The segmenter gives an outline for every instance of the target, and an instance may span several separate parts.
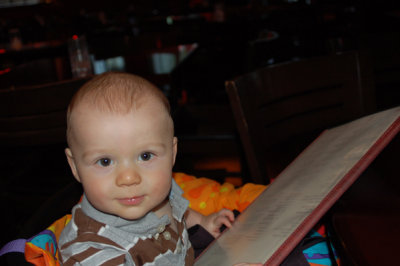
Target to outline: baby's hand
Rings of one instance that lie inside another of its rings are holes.
[[[202,220],[200,224],[209,232],[215,237],[218,237],[220,234],[220,230],[219,230],[222,225],[224,225],[228,228],[230,228],[235,218],[233,212],[227,209],[223,209],[218,212],[212,214],[208,216],[203,216]]]

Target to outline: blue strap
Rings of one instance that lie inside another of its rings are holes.
[[[0,252],[0,256],[1,256],[7,253],[14,252],[19,252],[24,253],[25,251],[25,249],[26,239],[17,239],[9,242],[1,248]]]

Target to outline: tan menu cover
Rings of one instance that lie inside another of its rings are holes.
[[[226,231],[207,248],[196,261],[194,265],[231,265],[241,262],[260,262],[266,265],[279,265],[307,233],[335,202],[350,186],[400,130],[400,107],[389,109],[325,131],[293,161],[279,176],[236,220],[232,228]]]

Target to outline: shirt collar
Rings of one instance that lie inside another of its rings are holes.
[[[93,207],[84,194],[84,196],[81,203],[81,207],[84,213],[90,217],[96,220],[109,226],[114,227],[126,231],[139,234],[155,234],[160,226],[161,225],[167,225],[171,222],[166,214],[160,218],[157,217],[154,212],[151,211],[141,218],[136,220],[127,220],[120,217],[102,212]],[[169,199],[172,209],[172,215],[177,221],[181,222],[185,212],[188,206],[189,202],[181,196],[183,192],[181,188],[177,185],[174,179],[172,179],[172,186],[169,195]]]

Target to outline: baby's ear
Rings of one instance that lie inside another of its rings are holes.
[[[72,173],[77,181],[80,182],[81,182],[78,173],[75,162],[72,152],[70,148],[66,148],[65,151],[65,152],[69,166],[70,166]]]
[[[173,166],[175,163],[175,161],[177,153],[177,145],[178,141],[177,137],[174,137],[173,140]]]

